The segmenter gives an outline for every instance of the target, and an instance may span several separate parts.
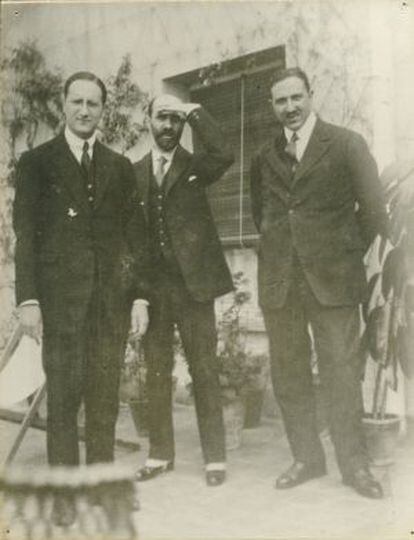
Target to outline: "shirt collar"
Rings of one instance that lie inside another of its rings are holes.
[[[88,142],[90,150],[92,149],[97,137],[96,131],[95,130],[91,137],[87,139],[83,139],[74,134],[66,125],[64,133],[65,138],[70,148],[74,148],[82,150],[85,142]]]
[[[296,132],[300,140],[306,142],[309,140],[317,119],[316,115],[312,110],[303,125],[299,128]],[[284,130],[287,141],[290,141],[294,132],[290,129],[284,126]]]
[[[177,148],[177,146],[172,150],[168,152],[166,151],[161,150],[158,146],[154,144],[152,148],[152,156],[153,162],[155,162],[159,160],[162,155],[165,158],[167,162],[171,162],[173,158]]]

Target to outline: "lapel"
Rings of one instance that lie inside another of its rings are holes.
[[[137,183],[138,194],[142,204],[145,216],[148,222],[148,214],[149,192],[150,181],[152,173],[152,161],[151,152],[148,152],[135,166],[135,171],[136,175]]]
[[[111,154],[98,140],[95,143],[93,161],[94,171],[96,186],[94,206],[95,210],[99,206],[102,201],[107,188],[110,175],[110,171],[112,163]]]
[[[85,186],[85,180],[82,174],[80,166],[70,149],[62,132],[56,139],[56,143],[52,154],[50,158],[50,168],[51,174],[55,181],[62,183],[67,191],[80,207],[89,213],[91,209],[87,200],[87,196]]]
[[[179,179],[189,164],[190,158],[191,160],[190,154],[179,145],[175,153],[170,167],[164,179],[164,183],[165,197],[167,197],[171,189]]]
[[[286,144],[286,140],[284,136],[283,129],[280,129],[276,136],[273,144],[269,145],[265,153],[265,157],[272,168],[276,172],[278,177],[281,178],[286,187],[290,190],[292,185],[292,173],[290,168],[288,164],[280,157],[283,151]]]
[[[293,180],[293,185],[295,185],[317,161],[319,161],[329,148],[330,138],[328,129],[326,129],[326,124],[318,118],[302,158],[297,167]]]

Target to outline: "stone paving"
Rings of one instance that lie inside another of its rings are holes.
[[[364,499],[342,484],[333,457],[332,448],[328,437],[323,437],[327,454],[329,474],[288,491],[278,491],[273,488],[275,478],[290,462],[290,456],[280,419],[265,418],[259,428],[243,431],[243,442],[241,448],[228,452],[228,481],[221,487],[206,487],[193,407],[177,404],[174,411],[176,439],[176,466],[174,471],[152,481],[138,485],[141,509],[135,516],[140,539],[194,540],[199,539],[302,539],[371,538],[408,539],[414,537],[414,455],[412,451],[414,438],[412,431],[399,445],[395,464],[387,468],[376,469],[374,473],[382,480],[386,494],[385,499],[380,501]],[[33,465],[45,463],[44,432],[30,429],[16,458],[16,464]],[[137,453],[122,448],[117,448],[117,462],[137,468],[146,459],[147,439],[140,438],[142,449]],[[123,408],[117,430],[121,438],[137,441],[131,417]],[[0,421],[0,460],[17,430],[17,426]]]

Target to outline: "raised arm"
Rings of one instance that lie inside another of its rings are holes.
[[[189,124],[201,143],[201,147],[194,152],[194,167],[205,183],[209,184],[218,180],[227,169],[231,166],[234,161],[234,155],[221,130],[217,123],[207,111],[203,107],[199,106],[188,115],[187,120]]]

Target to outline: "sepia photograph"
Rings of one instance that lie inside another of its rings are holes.
[[[414,11],[414,0],[1,0],[0,13],[0,540],[258,540],[408,540],[414,537]]]

